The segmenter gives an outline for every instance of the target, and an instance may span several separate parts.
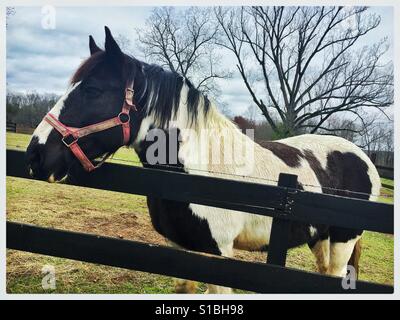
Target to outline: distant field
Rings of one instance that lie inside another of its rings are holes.
[[[381,188],[381,195],[378,200],[381,202],[392,204],[394,203],[394,191],[393,189],[385,188]]]
[[[54,228],[98,234],[120,238],[159,244],[166,244],[164,238],[155,232],[151,224],[147,209],[145,197],[120,193],[43,182],[10,177],[6,178],[7,187],[7,220],[33,224]],[[168,277],[104,266],[33,254],[7,249],[7,293],[46,293],[50,292],[63,293],[173,293],[172,279]],[[393,284],[393,236],[369,232],[365,232],[363,239],[363,248],[360,266],[360,279],[389,284]],[[289,251],[287,266],[305,270],[316,271],[313,257],[306,245]],[[42,271],[43,265],[53,265],[56,271],[56,291],[46,291],[41,288]],[[25,135],[7,133],[7,148],[25,149],[29,141],[29,136]],[[266,253],[238,251],[234,252],[236,258],[251,261],[266,261]],[[116,153],[114,158],[137,161],[137,157],[132,150],[124,148]],[[205,286],[201,285],[198,292],[205,292]]]
[[[394,187],[394,180],[389,179],[381,178],[382,183],[392,187]]]

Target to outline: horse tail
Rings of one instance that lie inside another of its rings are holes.
[[[353,266],[356,272],[357,279],[358,279],[359,273],[359,262],[361,254],[362,245],[361,244],[361,237],[355,244],[352,254],[349,260],[348,265],[349,265]]]

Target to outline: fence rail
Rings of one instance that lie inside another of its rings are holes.
[[[393,293],[393,287],[384,285],[358,281],[355,290],[347,291],[342,288],[340,279],[283,267],[287,248],[278,243],[285,243],[288,233],[273,230],[288,230],[289,221],[299,221],[375,231],[393,234],[393,205],[296,190],[291,185],[281,186],[274,186],[178,173],[107,163],[93,173],[80,172],[73,175],[82,179],[70,179],[69,184],[107,190],[154,196],[165,199],[195,203],[274,217],[269,255],[273,256],[272,264],[262,264],[212,257],[136,242],[49,229],[12,223],[7,223],[7,247],[26,251],[156,273],[260,292],[298,292],[311,293],[322,292],[327,293],[340,292]],[[7,175],[28,178],[23,151],[7,150]]]
[[[10,132],[14,132],[14,134],[17,130],[17,124],[13,122],[7,121],[6,124],[6,131]]]
[[[106,163],[93,173],[88,173],[83,170],[74,172],[74,176],[80,178],[71,178],[68,184],[105,190],[152,196],[166,199],[218,207],[291,220],[367,230],[393,234],[393,205],[364,200],[296,190],[290,194],[292,205],[286,206],[288,188],[238,181],[159,170],[110,163]],[[26,168],[24,152],[13,150],[7,150],[7,175],[26,178],[30,178]]]
[[[7,248],[82,261],[148,272],[200,281],[262,293],[393,293],[393,287],[358,281],[355,290],[345,290],[342,286],[342,279],[333,277],[322,276],[318,274],[277,266],[243,261],[213,256],[206,256],[190,252],[144,243],[80,233],[50,229],[10,222],[7,222]]]
[[[375,165],[376,169],[377,168],[379,175],[383,178],[390,179],[394,179],[394,168],[392,167],[385,166],[379,165]]]

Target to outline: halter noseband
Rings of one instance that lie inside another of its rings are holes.
[[[85,170],[89,172],[94,170],[97,168],[107,159],[108,155],[105,156],[100,163],[95,166],[88,158],[78,144],[79,138],[98,132],[106,130],[120,125],[122,126],[123,140],[123,145],[129,144],[130,136],[130,116],[129,114],[130,110],[137,111],[136,107],[133,101],[134,94],[133,81],[125,87],[125,97],[121,112],[116,117],[97,123],[79,128],[69,127],[60,122],[53,114],[49,113],[43,119],[48,123],[62,135],[62,141],[66,147],[68,147],[75,156],[81,163]]]

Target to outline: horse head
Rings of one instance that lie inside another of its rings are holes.
[[[62,179],[68,172],[71,167],[80,163],[89,171],[96,167],[91,163],[94,159],[112,154],[122,146],[132,143],[137,135],[144,113],[140,105],[145,96],[146,81],[141,62],[123,53],[107,27],[105,27],[105,50],[100,49],[91,36],[89,37],[90,57],[85,60],[76,71],[72,77],[70,87],[43,119],[34,132],[26,153],[28,165],[31,175],[36,178],[53,182]]]

